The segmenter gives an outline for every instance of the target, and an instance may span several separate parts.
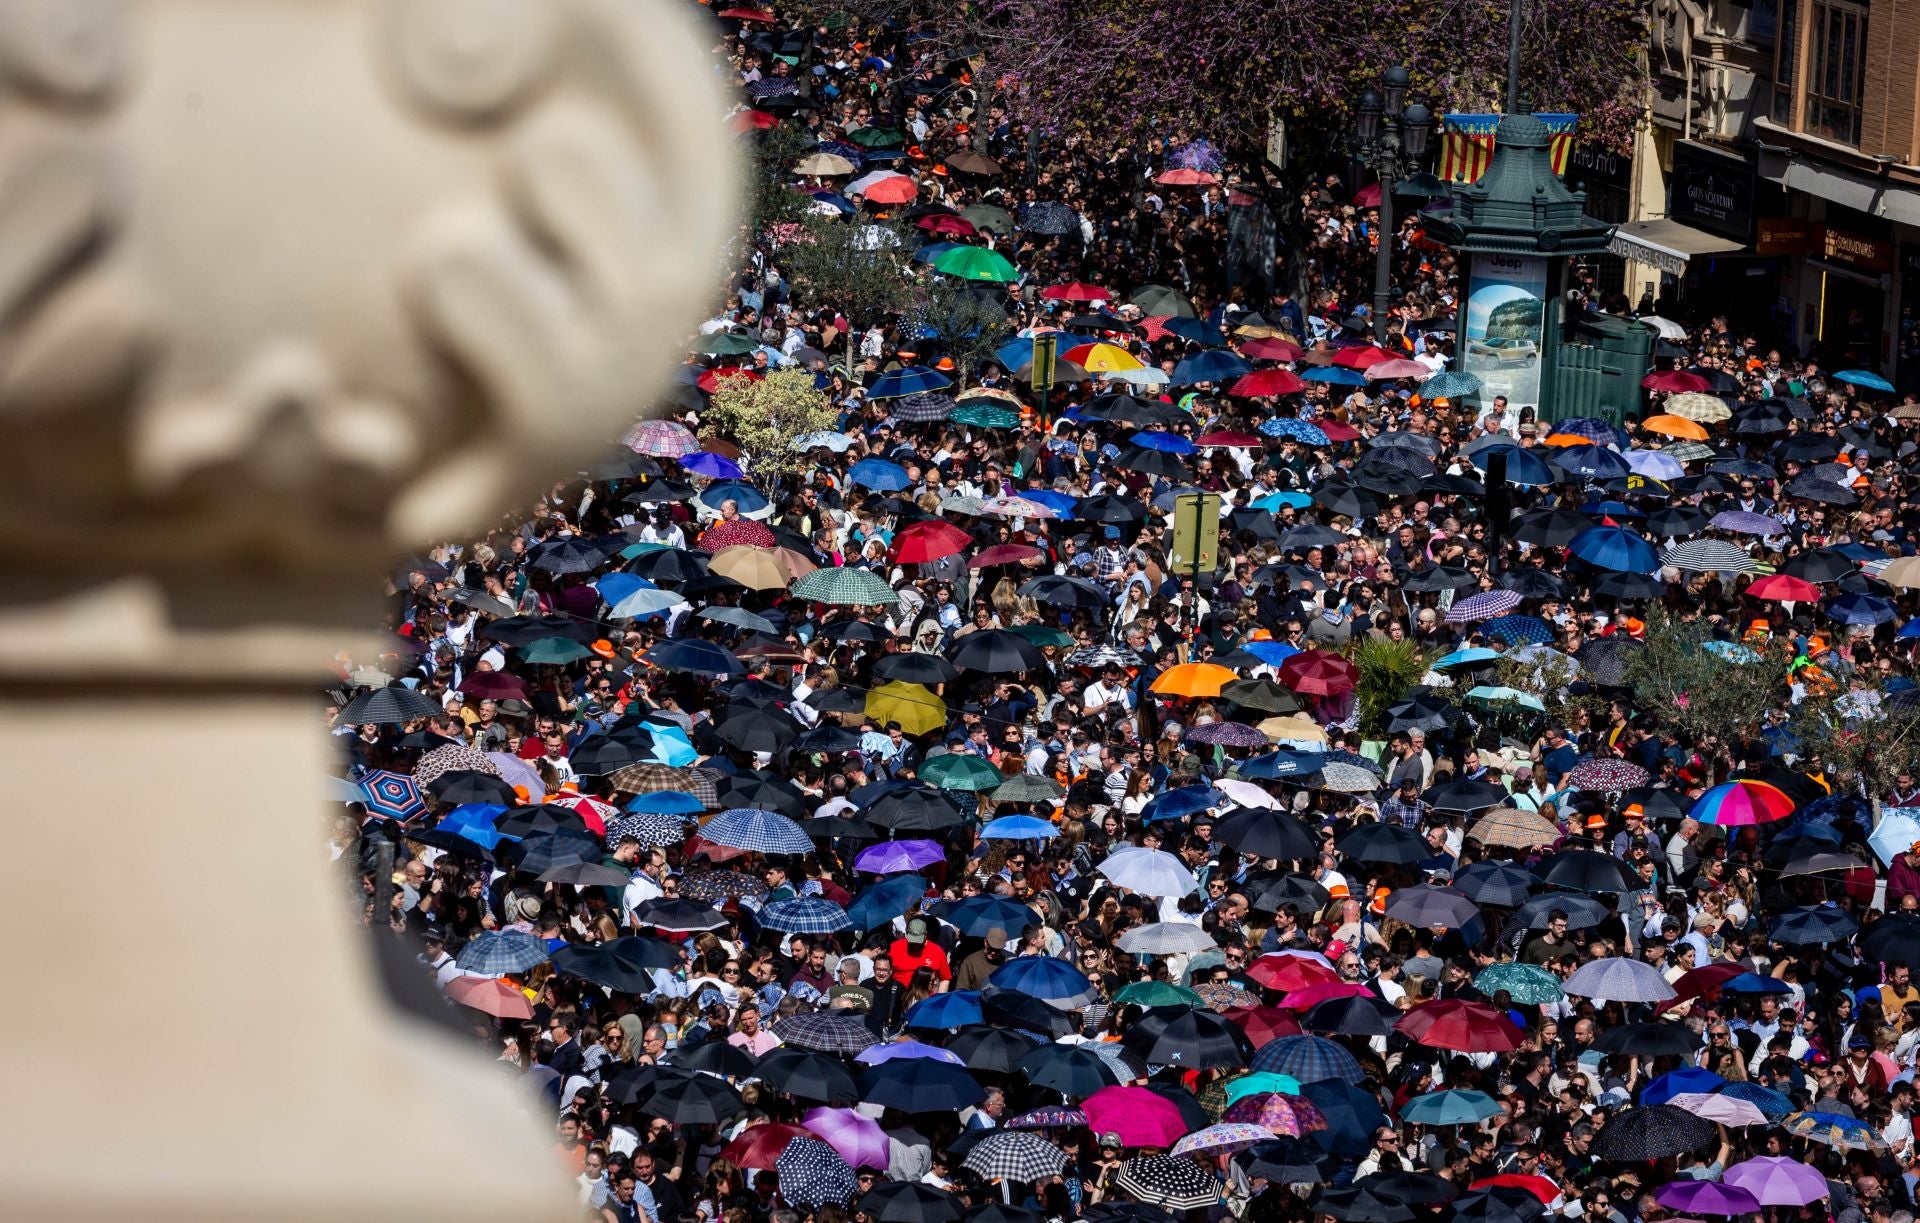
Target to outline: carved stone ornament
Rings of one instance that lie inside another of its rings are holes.
[[[366,629],[380,566],[405,549],[472,530],[615,434],[643,406],[715,282],[717,250],[732,222],[736,168],[719,122],[726,101],[678,0],[3,0],[0,14],[0,538],[8,572],[0,597],[0,676],[52,678],[77,673],[262,676],[305,674],[351,629]]]

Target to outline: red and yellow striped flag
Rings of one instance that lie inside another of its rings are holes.
[[[1484,175],[1491,162],[1500,114],[1449,114],[1443,117],[1443,135],[1438,175],[1444,182],[1473,183]],[[1552,168],[1557,175],[1565,175],[1578,119],[1578,114],[1554,112],[1535,114],[1547,125],[1551,138],[1549,151]]]

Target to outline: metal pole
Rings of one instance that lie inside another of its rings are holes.
[[[1373,306],[1373,329],[1376,342],[1384,345],[1387,338],[1387,318],[1391,296],[1390,277],[1395,224],[1393,205],[1393,180],[1398,158],[1384,154],[1376,161],[1375,168],[1380,188],[1380,230],[1376,261]]]
[[[1521,112],[1520,87],[1521,40],[1524,0],[1510,0],[1509,42],[1506,99],[1506,113],[1516,114]]]

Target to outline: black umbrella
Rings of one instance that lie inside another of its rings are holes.
[[[1410,1223],[1416,1216],[1411,1204],[1400,1199],[1379,1194],[1366,1187],[1350,1184],[1346,1187],[1323,1190],[1313,1204],[1315,1212],[1326,1214],[1345,1223]]]
[[[1546,1214],[1546,1207],[1535,1194],[1526,1189],[1509,1186],[1490,1186],[1484,1189],[1463,1194],[1452,1202],[1453,1219],[1477,1223],[1532,1223]]]
[[[1910,966],[1920,965],[1920,920],[1901,914],[1891,914],[1875,921],[1865,928],[1859,942],[1868,959],[1886,963],[1904,963]]]
[[[1599,901],[1575,892],[1561,892],[1535,896],[1521,904],[1515,912],[1513,920],[1525,929],[1545,929],[1552,914],[1558,912],[1565,914],[1570,930],[1590,929],[1599,925],[1613,915],[1612,911]]]
[[[1594,520],[1585,515],[1566,509],[1552,509],[1525,515],[1513,521],[1512,534],[1516,540],[1544,547],[1561,548],[1570,543],[1574,537],[1593,526]]]
[[[516,807],[499,816],[494,822],[495,830],[509,837],[526,838],[544,833],[561,832],[576,832],[589,835],[586,821],[580,813],[569,808],[552,804],[540,804]]]
[[[1356,466],[1351,481],[1356,487],[1391,498],[1413,496],[1421,490],[1421,480],[1416,474],[1391,466]]]
[[[758,1060],[744,1049],[722,1040],[706,1040],[689,1049],[674,1052],[672,1063],[675,1067],[704,1072],[730,1079],[743,1078],[757,1074]]]
[[[1422,491],[1427,493],[1481,497],[1486,493],[1484,484],[1466,475],[1437,471],[1421,479]]]
[[[1529,599],[1564,599],[1568,593],[1565,582],[1554,574],[1542,569],[1524,567],[1508,570],[1499,577],[1501,587],[1515,592]]]
[[[1453,880],[1453,887],[1478,904],[1505,907],[1518,907],[1526,902],[1532,891],[1540,882],[1537,876],[1519,866],[1507,862],[1489,861],[1476,863],[1460,871]]]
[[[1775,447],[1773,454],[1780,461],[1794,460],[1804,463],[1816,463],[1832,459],[1840,453],[1840,445],[1837,439],[1818,433],[1800,433],[1784,440]]]
[[[1318,523],[1309,522],[1291,528],[1281,537],[1280,546],[1285,551],[1303,551],[1316,547],[1328,547],[1348,542],[1348,538],[1344,533]]]
[[[1842,909],[1831,905],[1814,905],[1794,908],[1782,913],[1774,920],[1769,933],[1774,940],[1781,943],[1809,945],[1842,942],[1859,930],[1859,924]]]
[[[675,586],[708,575],[710,559],[705,552],[668,550],[646,553],[636,558],[627,568],[630,572],[665,586]]]
[[[1185,1006],[1151,1008],[1140,1016],[1123,1035],[1122,1045],[1151,1065],[1178,1066],[1191,1068],[1245,1066],[1254,1049],[1244,1032],[1229,1020],[1210,1010]]]
[[[1130,446],[1111,461],[1114,466],[1121,468],[1174,479],[1186,478],[1189,474],[1184,461],[1180,456],[1171,453],[1142,446]]]
[[[1450,725],[1455,715],[1454,706],[1438,697],[1425,694],[1416,694],[1410,698],[1389,707],[1389,733],[1396,733],[1416,728],[1425,731],[1439,731]]]
[[[802,726],[790,715],[771,709],[754,709],[732,715],[715,728],[716,736],[729,745],[747,752],[779,753],[801,733]]]
[[[1215,824],[1215,837],[1222,843],[1255,857],[1285,860],[1315,858],[1319,852],[1319,840],[1292,816],[1270,808],[1247,808],[1230,812]]]
[[[1644,1105],[1624,1110],[1607,1123],[1593,1139],[1592,1151],[1595,1156],[1605,1159],[1640,1162],[1670,1157],[1696,1149],[1717,1137],[1719,1130],[1714,1122],[1671,1104]]]
[[[662,1081],[655,1092],[640,1105],[642,1112],[668,1120],[676,1126],[717,1125],[740,1113],[745,1107],[741,1095],[723,1080],[707,1075],[697,1075]]]
[[[424,694],[399,685],[365,691],[348,703],[341,711],[339,719],[344,725],[397,725],[433,716],[441,712],[438,702]]]
[[[1075,519],[1097,525],[1123,525],[1142,520],[1147,512],[1147,506],[1143,501],[1112,495],[1098,495],[1082,499],[1074,508]]]
[[[510,807],[519,804],[519,798],[512,786],[499,776],[471,770],[454,770],[439,775],[427,784],[427,790],[439,801],[455,806],[473,803],[489,804]]]
[[[1423,838],[1411,830],[1395,824],[1373,822],[1360,825],[1337,840],[1337,846],[1341,852],[1359,862],[1389,864],[1415,864],[1431,856],[1431,851]]]
[[[1788,498],[1807,500],[1834,505],[1851,505],[1858,501],[1858,496],[1849,488],[1820,476],[1804,475],[1789,482],[1784,489]]]
[[[1268,677],[1263,676],[1258,678],[1236,680],[1224,685],[1220,698],[1240,707],[1273,714],[1298,713],[1303,707],[1295,694]]]
[[[1020,208],[1018,221],[1019,227],[1023,232],[1046,235],[1063,235],[1080,230],[1079,216],[1074,210],[1063,203],[1044,201],[1025,205]],[[883,1223],[910,1223],[906,1221],[884,1220]]]
[[[847,619],[835,621],[824,626],[820,632],[821,636],[836,642],[862,642],[876,644],[891,640],[894,636],[884,626],[860,619]]]
[[[1283,906],[1292,905],[1301,910],[1317,912],[1330,901],[1330,894],[1324,886],[1306,876],[1289,875],[1261,882],[1256,888],[1249,902],[1251,907],[1262,912],[1276,912]]]
[[[551,961],[556,971],[581,978],[625,993],[650,994],[658,987],[650,972],[620,957],[603,945],[572,944],[561,948],[552,954]]]
[[[1366,1036],[1384,1036],[1391,1033],[1399,1012],[1382,998],[1368,994],[1329,999],[1313,1006],[1301,1018],[1302,1027],[1311,1032],[1339,1035]]]
[[[1685,539],[1706,529],[1712,516],[1696,505],[1672,505],[1657,510],[1648,518],[1647,527],[1649,535],[1657,539],[1670,538]]]
[[[1594,596],[1623,600],[1641,600],[1656,597],[1664,591],[1664,584],[1656,579],[1642,574],[1623,572],[1603,572],[1592,581],[1590,588]]]
[[[1051,1038],[1078,1033],[1080,1026],[1078,1015],[1051,1006],[1032,996],[1013,990],[991,986],[982,991],[980,999],[986,1022],[1032,1031]]]
[[[967,1025],[955,1031],[944,1046],[962,1058],[970,1068],[987,1072],[1010,1073],[1017,1069],[1017,1064],[1039,1045],[1036,1040],[1022,1032],[983,1025]]]
[[[675,897],[658,897],[642,902],[633,909],[634,920],[641,926],[669,933],[692,933],[723,928],[732,921],[710,905]]]
[[[1780,571],[1809,582],[1822,583],[1838,581],[1859,571],[1858,563],[1844,554],[1833,549],[1821,548],[1800,553],[1789,559],[1781,566]]]
[[[1368,450],[1354,467],[1355,481],[1366,487],[1364,477],[1379,473],[1395,476],[1403,476],[1411,480],[1416,490],[1422,480],[1431,476],[1435,470],[1432,460],[1418,450],[1400,447]]]
[[[942,792],[928,788],[916,788],[889,792],[878,799],[863,813],[863,818],[876,827],[898,831],[937,832],[960,825],[966,818],[955,803]]]
[[[1511,798],[1505,789],[1492,783],[1464,778],[1458,778],[1431,787],[1421,795],[1422,801],[1437,810],[1448,812],[1473,812],[1501,805]]]
[[[812,808],[807,798],[783,779],[760,773],[730,775],[718,788],[719,806],[728,808],[753,807],[776,811],[796,819],[805,819]]]
[[[964,1067],[930,1058],[897,1058],[873,1066],[858,1077],[862,1101],[910,1113],[955,1113],[980,1101],[985,1093]]]
[[[1400,1171],[1375,1173],[1353,1181],[1354,1186],[1368,1189],[1379,1195],[1415,1204],[1439,1204],[1451,1201],[1461,1193],[1460,1185],[1432,1173],[1416,1171]]]
[[[1113,606],[1113,597],[1099,586],[1083,578],[1058,575],[1043,575],[1027,582],[1018,588],[1018,595],[1033,598],[1044,606],[1065,609],[1104,610]]]
[[[1626,668],[1630,656],[1644,647],[1644,643],[1619,635],[1591,639],[1574,654],[1592,681],[1603,686],[1616,687],[1626,683]]]
[[[1328,1173],[1322,1165],[1328,1155],[1313,1143],[1301,1138],[1281,1138],[1274,1141],[1256,1145],[1234,1156],[1234,1162],[1251,1178],[1262,1178],[1278,1184],[1319,1183],[1327,1179]]]
[[[1085,1047],[1047,1043],[1032,1049],[1018,1060],[1016,1068],[1037,1086],[1056,1091],[1071,1099],[1084,1099],[1105,1087],[1117,1084],[1120,1079],[1112,1064]]]
[[[860,1198],[857,1205],[875,1223],[958,1223],[962,1216],[962,1202],[951,1193],[920,1182],[898,1182],[889,1181],[877,1185]]]
[[[1023,637],[1008,631],[988,629],[971,633],[961,638],[949,650],[947,656],[956,667],[977,672],[1002,674],[1044,670],[1047,662],[1039,647]]]
[[[827,1054],[796,1048],[782,1047],[769,1053],[759,1063],[756,1072],[763,1081],[784,1095],[803,1101],[825,1104],[841,1104],[859,1099],[859,1089],[852,1075],[840,1059]]]
[[[1227,518],[1229,532],[1248,532],[1257,539],[1278,543],[1280,534],[1274,517],[1270,511],[1255,509],[1236,509],[1230,511]]]
[[[1403,585],[1403,589],[1412,593],[1439,593],[1451,590],[1465,590],[1478,585],[1479,578],[1464,568],[1442,565],[1431,565],[1411,575]]]
[[[599,632],[594,623],[577,621],[569,617],[559,616],[515,616],[493,621],[477,629],[478,636],[509,646],[525,645],[543,638],[560,636],[586,644],[598,638]]]
[[[1475,901],[1459,890],[1448,886],[1423,883],[1415,886],[1393,890],[1387,900],[1387,915],[1417,927],[1459,929],[1479,918],[1479,910]]]
[[[1372,517],[1380,512],[1381,506],[1378,498],[1345,479],[1331,479],[1312,492],[1313,503],[1337,514],[1356,520]]]
[[[604,1095],[607,1100],[617,1105],[632,1105],[644,1100],[663,1083],[691,1077],[690,1072],[681,1071],[669,1066],[643,1065],[628,1065],[613,1063],[616,1068],[609,1072],[604,1085]]]
[[[683,482],[670,479],[654,479],[642,488],[626,495],[623,499],[624,503],[640,505],[662,505],[688,501],[696,495],[697,490]]]
[[[1641,885],[1637,875],[1618,858],[1609,853],[1590,850],[1566,850],[1553,855],[1542,877],[1545,883],[1586,892],[1622,892],[1636,890]]]
[[[572,574],[592,572],[606,563],[608,557],[597,549],[573,539],[559,539],[540,548],[529,562],[532,567],[556,574]]]
[[[595,735],[581,742],[569,755],[569,761],[578,774],[594,777],[605,776],[629,765],[641,762],[645,754],[631,742],[607,735]]]

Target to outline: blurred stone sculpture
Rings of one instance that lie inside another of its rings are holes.
[[[472,528],[614,435],[644,404],[707,296],[734,205],[736,170],[718,121],[725,103],[684,5],[668,0],[6,0],[0,10],[0,539],[0,727],[17,770],[53,779],[130,879],[100,897],[64,868],[74,830],[15,809],[6,871],[30,935],[48,953],[40,1004],[8,1014],[0,1214],[28,1220],[99,1217],[517,1219],[573,1216],[569,1198],[511,1092],[384,1013],[329,886],[318,811],[277,809],[266,797],[324,775],[327,750],[308,689],[348,633],[377,623],[378,572],[399,551]]]

